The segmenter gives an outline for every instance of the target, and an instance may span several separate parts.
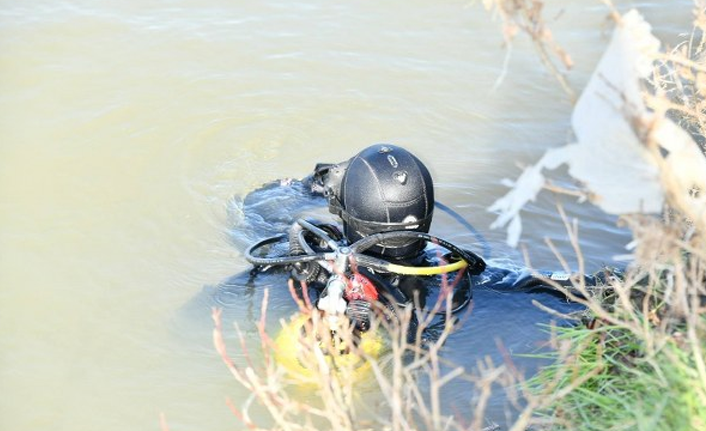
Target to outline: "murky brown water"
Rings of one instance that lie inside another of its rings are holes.
[[[520,263],[520,254],[503,246],[504,233],[487,230],[493,216],[484,209],[505,191],[499,180],[519,175],[518,165],[535,161],[545,148],[566,143],[571,108],[523,38],[517,41],[503,86],[492,92],[505,56],[498,26],[479,5],[463,1],[332,2],[317,0],[247,2],[213,0],[12,2],[0,0],[0,394],[0,430],[93,430],[158,429],[158,412],[165,412],[173,429],[194,430],[239,429],[224,403],[225,395],[241,402],[244,396],[209,347],[208,333],[185,324],[178,311],[202,289],[248,267],[230,239],[227,207],[230,199],[276,177],[303,177],[320,161],[341,161],[371,143],[386,141],[406,146],[426,162],[435,177],[438,199],[457,210],[488,238],[495,257]],[[577,62],[570,78],[576,88],[586,81],[606,42],[605,9],[597,2],[555,2],[548,11],[555,34]],[[517,338],[517,328],[531,325],[535,315],[514,303],[497,326],[491,316],[456,335],[450,348],[462,357],[494,353],[496,337],[527,348],[535,341]],[[580,217],[584,253],[592,270],[621,253],[629,237],[596,209],[565,202],[571,215]],[[545,236],[559,241],[561,251],[570,252],[551,195],[546,195],[523,216],[526,242],[535,267],[556,268],[558,264],[543,243]],[[641,2],[617,2],[622,9],[637,4],[655,25],[659,35],[674,43],[677,33],[689,30],[690,0],[657,0]],[[433,229],[438,235],[471,246],[474,238],[447,217],[438,216]]]

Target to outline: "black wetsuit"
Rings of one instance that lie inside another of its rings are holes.
[[[235,244],[241,250],[265,238],[286,233],[299,217],[316,216],[329,217],[331,222],[336,222],[326,211],[327,201],[312,185],[312,180],[308,177],[303,180],[282,180],[271,182],[251,192],[243,199],[235,199],[231,205],[232,237]],[[212,293],[215,305],[226,307],[245,291],[250,291],[264,285],[281,286],[282,291],[286,291],[289,271],[283,271],[282,267],[266,268],[253,269],[230,278],[218,285]],[[528,270],[504,268],[489,266],[480,274],[469,279],[474,289],[483,288],[515,291],[519,290],[532,291],[537,290],[555,292],[544,280]],[[411,301],[414,290],[420,291],[420,305],[433,300],[439,289],[440,277],[401,277],[393,275],[372,274],[382,279],[387,287],[387,296],[399,303]],[[462,304],[470,299],[471,289],[457,288],[454,304]],[[322,283],[312,283],[308,293],[314,302],[323,287]],[[562,274],[554,274],[547,272],[540,275],[568,284],[568,277]],[[599,279],[589,276],[587,282],[594,285]],[[428,260],[434,260],[433,251],[426,251]]]

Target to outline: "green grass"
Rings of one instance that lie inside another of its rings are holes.
[[[706,430],[706,389],[699,377],[691,345],[681,340],[682,331],[676,328],[669,335],[656,332],[652,335],[665,341],[660,348],[650,353],[642,340],[630,331],[618,326],[603,326],[593,329],[579,327],[559,329],[557,342],[569,344],[569,356],[562,355],[560,362],[546,368],[528,382],[532,396],[549,398],[566,389],[566,393],[537,413],[555,424],[552,429],[604,431],[609,430]],[[697,349],[706,352],[704,337]],[[578,375],[590,377],[576,385]],[[551,357],[559,360],[559,353],[551,353]]]

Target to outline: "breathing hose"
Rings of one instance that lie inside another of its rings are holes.
[[[298,219],[297,223],[302,229],[294,236],[289,238],[290,241],[296,239],[301,250],[306,254],[290,256],[269,256],[255,255],[263,247],[281,242],[286,239],[288,235],[279,235],[264,239],[254,244],[245,251],[246,260],[255,266],[283,266],[314,262],[330,270],[328,262],[336,259],[343,252],[347,258],[361,266],[382,272],[404,275],[412,275],[427,276],[443,274],[466,269],[464,276],[468,278],[468,289],[471,284],[470,276],[481,274],[485,268],[485,262],[473,252],[461,248],[441,238],[423,232],[411,231],[395,231],[373,234],[357,241],[349,246],[345,246],[332,239],[326,231],[303,219]],[[386,240],[402,238],[416,239],[434,243],[449,250],[457,259],[447,264],[431,267],[408,266],[394,263],[378,258],[364,254],[366,250]],[[316,252],[308,242],[305,234],[307,230],[333,250],[325,252]],[[471,298],[471,294],[460,304],[452,309],[450,313],[455,313],[467,306]],[[443,310],[436,314],[445,314]]]
[[[286,235],[278,235],[259,241],[248,248],[245,252],[245,257],[247,261],[256,266],[283,266],[298,263],[310,262],[314,261],[325,260],[331,257],[323,253],[308,254],[304,255],[288,256],[260,257],[254,255],[253,253],[257,250],[265,246],[279,242],[286,238]]]
[[[485,268],[485,262],[473,252],[462,249],[443,239],[423,232],[413,231],[392,231],[381,233],[373,234],[359,240],[350,246],[354,256],[359,262],[366,262],[375,269],[386,272],[391,272],[406,275],[434,275],[451,272],[466,267],[471,275],[479,275]],[[377,244],[393,238],[410,238],[424,240],[442,246],[457,255],[461,260],[454,263],[433,267],[415,267],[396,264],[362,254],[363,252]]]
[[[491,249],[490,245],[483,235],[465,219],[457,212],[448,206],[436,200],[435,206],[445,212],[460,224],[468,230],[471,234],[475,236],[476,240],[479,242],[483,249],[482,254],[483,258],[487,260],[491,257]]]
[[[457,271],[468,266],[468,264],[465,260],[461,260],[448,264],[432,267],[414,267],[391,263],[384,260],[365,255],[356,255],[357,263],[363,266],[370,267],[380,271],[404,275],[420,275],[424,276],[435,275]]]
[[[474,275],[480,274],[486,266],[483,260],[470,251],[464,250],[443,239],[425,233],[412,231],[393,231],[383,233],[373,234],[358,241],[349,247],[352,252],[352,258],[361,265],[370,267],[379,271],[404,275],[436,275],[455,271],[468,267],[469,274]],[[429,241],[446,248],[461,258],[457,262],[433,267],[418,267],[401,265],[363,254],[361,253],[382,241],[395,238],[413,238]],[[285,239],[286,235],[276,236],[262,240],[254,244],[245,251],[245,257],[247,261],[256,266],[282,266],[300,263],[329,260],[334,257],[331,253],[316,253],[306,241],[302,230],[298,236],[300,244],[307,254],[292,256],[254,256],[256,251],[268,245],[276,243]],[[338,245],[324,231],[303,220],[297,222],[333,247]]]

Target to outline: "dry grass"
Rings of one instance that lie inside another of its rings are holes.
[[[250,429],[295,430],[324,429],[349,430],[377,429],[492,430],[501,428],[484,420],[491,393],[501,387],[519,412],[509,430],[544,429],[608,430],[631,429],[654,430],[706,430],[706,215],[693,212],[674,178],[671,166],[660,166],[667,202],[663,217],[634,215],[621,218],[635,235],[634,263],[620,280],[613,280],[603,291],[589,290],[578,278],[572,289],[563,289],[566,296],[586,306],[585,324],[562,330],[551,328],[554,364],[526,383],[508,356],[502,365],[484,361],[471,371],[444,361],[442,347],[459,322],[448,314],[439,338],[424,343],[421,336],[433,322],[433,311],[450,307],[451,295],[443,295],[432,312],[413,315],[412,308],[395,310],[400,318],[380,317],[371,330],[385,334],[385,351],[378,357],[360,349],[344,319],[332,338],[330,328],[306,298],[294,297],[309,322],[301,336],[299,360],[313,373],[303,379],[287,372],[276,360],[278,347],[264,328],[267,316],[267,293],[262,306],[259,329],[263,362],[238,364],[227,353],[219,310],[214,310],[214,345],[235,380],[252,394],[241,406],[227,400],[234,416]],[[706,128],[705,5],[699,1],[695,14],[695,30],[690,40],[661,58],[652,83],[653,91],[645,95],[649,107],[662,116],[676,119],[703,144]],[[570,57],[556,44],[541,15],[542,3],[537,0],[488,0],[483,3],[502,17],[508,44],[519,30],[530,35],[543,61],[567,93],[574,98],[559,66],[571,67]],[[463,411],[449,413],[442,402],[443,388],[455,378],[472,382],[475,395]],[[579,268],[584,269],[577,222],[563,215]],[[361,363],[346,361],[347,354],[360,357],[370,371],[365,379],[354,376]],[[419,322],[414,342],[408,341],[407,332],[414,317]],[[650,125],[645,125],[645,145],[658,152],[650,139]],[[242,334],[236,329],[245,357],[251,357]],[[255,405],[267,412],[267,418],[251,413]],[[370,397],[381,402],[371,407]],[[564,256],[556,256],[569,269]],[[168,429],[163,416],[162,430]]]
[[[541,61],[555,78],[563,90],[572,102],[576,102],[576,94],[567,81],[565,73],[573,67],[573,61],[570,56],[555,39],[543,16],[544,3],[540,0],[483,0],[484,7],[494,15],[499,17],[502,23],[502,31],[506,48],[506,56],[504,68],[496,83],[496,87],[500,85],[506,73],[508,62],[512,52],[512,43],[515,37],[521,32],[529,36]]]
[[[310,373],[298,376],[277,364],[278,345],[264,332],[267,302],[264,302],[259,327],[265,364],[236,365],[226,351],[219,311],[214,309],[214,343],[221,357],[236,381],[253,394],[242,408],[228,402],[235,416],[251,429],[305,430],[310,429],[328,429],[345,430],[378,429],[400,430],[417,429],[437,430],[444,429],[484,430],[497,429],[495,425],[486,423],[483,414],[494,385],[514,385],[519,377],[510,362],[497,367],[487,362],[473,375],[461,367],[444,362],[441,349],[458,320],[448,312],[443,318],[444,326],[438,337],[431,341],[422,341],[422,334],[435,321],[433,313],[451,307],[451,289],[447,289],[429,313],[414,313],[411,307],[395,310],[395,316],[382,314],[370,331],[384,334],[385,344],[384,354],[374,356],[359,348],[345,319],[337,327],[336,336],[332,338],[329,323],[302,298],[295,297],[300,306],[300,313],[309,319],[303,327],[298,360]],[[466,410],[449,414],[442,404],[442,392],[445,385],[453,379],[465,379],[474,383],[478,395]],[[251,417],[249,409],[253,400],[265,408],[270,417],[266,419]],[[355,373],[361,369],[361,363],[347,360],[350,354],[361,358],[370,371],[362,377]],[[372,409],[368,400],[359,399],[361,387],[363,394],[381,400],[381,404]],[[410,342],[408,335],[413,318],[417,323],[415,340]],[[296,395],[303,390],[315,396],[306,399]],[[241,336],[241,349],[245,349],[245,343]]]
[[[706,2],[698,1],[694,13],[694,28],[691,38],[667,53],[661,54],[656,59],[654,75],[646,86],[645,101],[654,114],[650,121],[634,121],[635,131],[658,164],[660,180],[665,193],[666,202],[663,216],[625,215],[621,221],[633,231],[634,262],[621,279],[613,281],[598,295],[577,280],[572,289],[565,289],[566,296],[586,306],[586,325],[559,331],[553,339],[556,363],[529,381],[534,394],[528,397],[535,416],[544,416],[550,429],[602,430],[617,429],[666,430],[706,430],[706,215],[697,200],[705,193],[695,176],[691,185],[683,179],[684,166],[667,162],[655,134],[660,121],[674,120],[698,142],[703,153],[706,130]],[[584,268],[576,219],[570,222],[562,212],[580,270]],[[557,259],[569,269],[564,257],[557,254]],[[542,405],[533,403],[537,398],[549,402]],[[525,4],[499,1],[498,4]]]

